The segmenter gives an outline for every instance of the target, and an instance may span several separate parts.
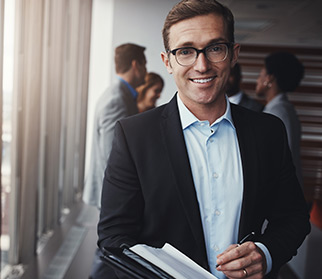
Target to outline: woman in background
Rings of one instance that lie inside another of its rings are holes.
[[[263,96],[267,102],[263,112],[275,115],[282,120],[286,128],[288,138],[288,142],[290,147],[298,178],[303,188],[300,152],[301,130],[301,124],[298,118],[295,108],[288,98],[287,94],[293,92],[299,85],[304,75],[304,66],[293,54],[286,52],[277,52],[269,55],[265,58],[265,66],[263,67],[257,80],[256,90],[256,94]]]
[[[161,76],[155,73],[151,72],[145,76],[145,83],[137,88],[136,89],[138,93],[137,104],[139,112],[143,112],[150,109],[155,108],[157,99],[159,98],[164,85],[164,82]]]

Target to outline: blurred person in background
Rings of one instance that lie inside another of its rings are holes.
[[[111,149],[114,132],[115,123],[122,118],[138,113],[137,104],[137,100],[138,94],[135,88],[143,84],[146,73],[146,58],[144,53],[145,47],[140,46],[129,43],[116,47],[115,52],[115,69],[118,79],[109,87],[105,90],[98,100],[95,109],[93,138],[89,171],[85,179],[85,184],[83,196],[84,203],[100,207],[101,192],[104,173]]]
[[[281,119],[286,128],[288,140],[296,170],[297,175],[300,183],[303,187],[301,160],[300,153],[301,131],[301,125],[294,106],[289,100],[287,95],[295,90],[299,85],[304,75],[304,66],[295,55],[287,52],[277,52],[269,55],[265,58],[265,64],[261,71],[257,80],[256,89],[256,94],[265,98],[266,102],[263,112],[274,115]]]
[[[138,93],[137,104],[139,112],[143,112],[150,109],[155,108],[156,104],[156,102],[159,98],[161,93],[164,86],[164,82],[161,76],[155,73],[151,72],[145,76],[145,83],[137,88],[136,89]]]
[[[239,63],[236,63],[236,64],[231,70],[227,85],[226,93],[229,98],[230,102],[244,107],[255,111],[260,112],[264,109],[264,105],[255,100],[247,95],[245,92],[240,89],[241,79],[242,81],[241,67]]]
[[[115,70],[118,78],[112,85],[105,90],[98,100],[95,110],[93,138],[91,153],[90,165],[89,170],[85,179],[85,183],[83,197],[84,202],[94,206],[101,207],[101,195],[103,179],[105,168],[111,151],[114,134],[114,127],[116,122],[121,119],[138,113],[137,104],[138,92],[134,89],[144,83],[144,78],[146,74],[146,58],[144,53],[145,47],[130,43],[126,43],[115,48]],[[100,260],[100,250],[97,249],[94,259],[90,278],[104,278],[106,271],[106,265]]]

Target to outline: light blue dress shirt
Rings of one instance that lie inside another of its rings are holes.
[[[200,211],[204,234],[209,266],[212,274],[221,279],[226,278],[224,274],[216,270],[216,263],[217,255],[221,253],[227,249],[229,245],[238,242],[238,233],[243,193],[243,173],[239,146],[235,127],[232,119],[230,105],[227,96],[226,99],[227,107],[224,115],[211,124],[207,121],[200,121],[194,116],[182,102],[178,93],[177,98],[180,117],[189,158]],[[267,249],[262,243],[258,246],[263,250],[268,253]]]
[[[120,77],[118,77],[128,88],[130,91],[132,95],[135,100],[137,99],[138,93],[130,84]]]

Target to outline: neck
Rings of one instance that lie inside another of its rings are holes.
[[[277,85],[275,84],[277,83],[272,83],[271,89],[270,87],[266,92],[265,97],[267,103],[269,102],[275,97],[279,94],[280,94],[280,91]]]
[[[213,123],[225,113],[227,105],[225,95],[222,95],[215,100],[211,103],[205,104],[201,104],[199,103],[186,101],[181,98],[182,101],[185,105],[200,121],[204,121],[207,120],[211,124]]]
[[[118,72],[118,76],[128,83],[134,88],[136,88],[136,84],[133,78],[132,79],[132,75],[128,72],[120,74]]]

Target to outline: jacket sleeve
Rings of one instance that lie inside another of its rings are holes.
[[[304,240],[306,236],[310,231],[310,227],[308,209],[302,190],[297,178],[289,147],[285,128],[281,121],[276,121],[273,131],[270,131],[271,135],[267,146],[266,157],[269,156],[270,172],[266,175],[271,178],[268,185],[269,198],[268,198],[266,219],[268,220],[267,228],[258,240],[264,244],[268,249],[272,257],[272,272],[277,271],[280,267],[291,259],[297,252],[297,250]]]

